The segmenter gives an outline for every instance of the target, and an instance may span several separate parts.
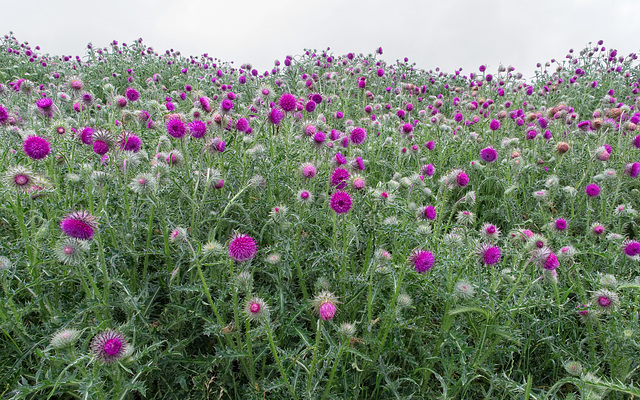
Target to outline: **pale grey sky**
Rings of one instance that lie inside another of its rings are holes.
[[[13,1],[3,5],[2,36],[12,30],[18,40],[41,46],[43,51],[52,54],[85,55],[87,42],[103,48],[113,40],[129,43],[140,37],[158,52],[172,48],[186,55],[199,55],[203,53],[239,64],[250,62],[261,71],[272,68],[274,60],[283,60],[285,56],[301,54],[305,48],[322,50],[329,46],[334,54],[370,53],[380,46],[385,50],[382,58],[390,62],[407,57],[419,67],[428,70],[438,67],[448,73],[462,66],[464,74],[477,71],[479,65],[486,64],[489,72],[495,72],[499,65],[512,65],[529,77],[538,62],[564,58],[571,47],[577,52],[590,42],[605,41],[606,48],[617,48],[620,56],[640,51],[640,25],[636,21],[640,13],[640,0],[547,0],[527,1],[489,0],[483,1],[461,0],[424,1],[354,0],[272,0],[219,1],[215,0],[115,0],[111,1],[67,0],[59,1],[30,0],[26,2]]]

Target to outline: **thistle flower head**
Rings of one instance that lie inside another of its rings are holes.
[[[459,211],[457,214],[456,218],[457,222],[464,225],[469,226],[473,225],[475,222],[475,214],[469,211]]]
[[[25,167],[21,166],[10,167],[5,173],[4,176],[4,182],[7,187],[11,187],[19,192],[27,192],[33,185],[35,181],[36,176],[31,170]]]
[[[115,362],[121,359],[126,353],[129,346],[125,337],[122,333],[114,330],[108,330],[98,334],[92,339],[90,347],[95,358],[107,364]]]
[[[614,292],[607,289],[600,289],[592,294],[591,302],[594,307],[602,312],[607,313],[613,312],[620,304],[619,296]]]
[[[269,308],[266,302],[262,298],[254,297],[246,300],[243,310],[246,317],[249,321],[264,321],[269,315]]]
[[[634,240],[630,240],[626,239],[622,244],[622,248],[625,256],[632,260],[640,260],[640,242]]]
[[[92,239],[95,233],[95,229],[97,229],[97,222],[95,217],[86,210],[79,210],[71,213],[61,220],[60,225],[61,230],[68,236],[74,238],[82,240],[88,240]]]
[[[500,233],[500,229],[496,226],[490,223],[485,223],[480,229],[480,235],[485,239],[491,239],[495,240],[499,239]]]
[[[315,313],[317,315],[323,320],[327,321],[332,320],[335,315],[337,311],[336,304],[338,304],[338,298],[331,292],[324,290],[315,296],[311,301],[312,306]]]
[[[244,234],[238,233],[233,235],[228,245],[228,256],[233,260],[237,262],[244,262],[252,260],[255,256],[257,252],[257,244],[254,238]]]
[[[497,264],[500,260],[502,255],[501,249],[495,246],[492,246],[490,243],[486,242],[478,245],[476,252],[478,256],[481,263],[485,265],[490,266]]]
[[[465,280],[461,280],[455,283],[454,289],[454,293],[457,297],[461,299],[466,300],[473,298],[475,292],[475,288],[469,281]]]
[[[89,248],[87,241],[81,240],[72,237],[63,239],[57,243],[54,249],[54,252],[58,260],[62,263],[68,265],[80,265],[84,260],[84,255],[88,252]]]
[[[421,249],[416,249],[411,254],[408,259],[409,262],[420,275],[430,270],[433,266],[435,262],[435,257],[430,251]]]
[[[49,346],[54,349],[60,349],[69,347],[73,345],[80,336],[80,331],[73,329],[63,329],[55,333],[51,338]]]

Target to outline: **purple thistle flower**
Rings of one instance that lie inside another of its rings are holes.
[[[559,262],[557,257],[552,251],[545,259],[543,264],[543,268],[546,270],[554,270],[559,266]]]
[[[623,246],[624,246],[623,250],[626,256],[630,258],[635,259],[640,258],[640,242],[634,240],[624,241]]]
[[[460,172],[456,177],[456,180],[459,187],[464,187],[468,184],[469,180],[469,179],[468,175],[464,172]]]
[[[225,113],[229,113],[233,108],[234,107],[234,103],[229,99],[224,99],[221,103],[220,108],[221,112]]]
[[[101,361],[107,364],[117,361],[123,357],[127,351],[128,345],[125,337],[122,333],[112,330],[108,330],[98,334],[92,339],[90,347],[94,356]]]
[[[119,145],[121,150],[126,151],[130,151],[134,153],[138,152],[142,146],[142,142],[140,138],[136,135],[129,131],[124,131],[120,136],[118,140]]]
[[[269,114],[269,121],[274,125],[279,125],[285,115],[284,112],[276,107],[275,107],[273,108],[272,108]]]
[[[432,268],[435,262],[435,259],[433,254],[427,250],[417,249],[411,255],[408,260],[419,274],[423,274]]]
[[[44,113],[49,113],[49,112],[53,105],[53,102],[50,98],[44,97],[39,99],[36,102],[36,106]]]
[[[349,212],[352,206],[352,201],[351,197],[348,193],[339,191],[333,194],[330,201],[330,207],[338,214],[344,214]]]
[[[51,150],[49,142],[45,139],[41,137],[37,136],[28,136],[23,145],[23,150],[26,155],[35,160],[39,160],[44,158],[50,154]]]
[[[489,147],[482,149],[480,152],[480,157],[486,162],[491,163],[495,161],[496,161],[498,155],[496,150],[490,147]]]
[[[313,101],[311,100],[307,102],[305,106],[305,110],[309,113],[310,113],[314,112],[316,108],[316,103]]]
[[[567,221],[564,219],[560,218],[555,221],[555,226],[556,230],[561,231],[565,230],[567,227]]]
[[[128,100],[132,102],[134,102],[138,100],[140,96],[139,92],[135,89],[130,87],[128,87],[125,92],[125,95]]]
[[[248,235],[242,234],[235,234],[232,238],[228,246],[228,256],[233,260],[239,262],[244,262],[253,259],[257,252],[257,245],[254,239]]]
[[[68,236],[82,240],[89,240],[93,238],[97,224],[95,217],[85,210],[76,211],[69,214],[61,220],[60,226],[61,230]]]
[[[636,162],[634,163],[630,163],[625,166],[625,173],[629,175],[631,178],[635,178],[639,176],[640,174],[640,162]]]
[[[430,141],[426,143],[426,147],[429,151],[433,151],[435,147],[435,144],[433,140]]]
[[[640,135],[638,135],[634,138],[633,143],[633,144],[636,148],[640,149]]]
[[[436,216],[436,211],[434,206],[430,205],[424,208],[424,217],[427,219],[431,220],[435,220]]]
[[[297,101],[294,95],[293,95],[289,93],[285,93],[280,98],[278,103],[280,107],[283,111],[288,112],[294,111],[296,108]]]
[[[339,165],[345,165],[347,162],[347,160],[345,156],[340,153],[336,153],[335,160],[336,164]]]
[[[599,195],[600,191],[600,187],[596,184],[589,184],[588,186],[587,184],[585,191],[587,195],[591,197],[595,197]]]
[[[249,123],[247,119],[245,118],[241,118],[236,121],[236,125],[235,126],[237,131],[242,132],[247,132],[249,129]]]
[[[336,168],[333,173],[331,177],[331,184],[332,186],[336,186],[337,189],[344,189],[347,185],[347,179],[348,181],[350,175],[348,170],[341,168]]]
[[[207,132],[207,127],[205,123],[203,121],[199,120],[193,120],[188,126],[191,133],[191,136],[197,139],[201,138],[205,136]]]
[[[178,118],[172,118],[166,123],[166,128],[169,134],[173,137],[178,139],[184,137],[186,131],[186,127],[184,123]]]
[[[496,131],[496,130],[500,129],[501,125],[499,121],[495,119],[493,119],[490,123],[490,125],[489,126],[492,131]]]
[[[489,243],[482,243],[478,248],[477,253],[480,258],[480,261],[486,265],[490,265],[489,266],[497,264],[501,258],[501,252],[500,248],[493,246]]]
[[[364,142],[367,136],[366,132],[363,128],[357,127],[352,130],[352,131],[350,135],[350,139],[351,141],[354,145],[358,145]]]
[[[86,127],[81,131],[80,138],[83,144],[89,145],[93,143],[93,136],[95,131],[90,127]]]

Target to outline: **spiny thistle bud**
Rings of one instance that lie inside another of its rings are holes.
[[[60,349],[72,346],[79,337],[80,335],[80,331],[73,329],[64,329],[55,333],[52,337],[50,343],[50,347],[54,349]]]
[[[455,284],[454,289],[454,293],[458,298],[466,300],[473,298],[475,291],[475,287],[471,283],[466,280],[460,280]]]
[[[333,319],[337,310],[336,305],[338,302],[337,297],[332,293],[328,291],[323,291],[315,296],[311,302],[315,313],[323,320],[328,321]]]
[[[237,275],[236,280],[236,284],[240,291],[246,293],[250,293],[253,287],[253,277],[250,271],[243,271]]]
[[[354,324],[346,322],[340,325],[339,329],[339,333],[344,336],[349,338],[354,336],[356,332],[356,328]]]
[[[566,371],[571,375],[576,376],[580,376],[582,373],[582,364],[576,361],[568,361],[563,364]]]
[[[246,317],[249,321],[264,321],[269,315],[269,308],[266,302],[262,298],[254,297],[246,301],[243,310]]]

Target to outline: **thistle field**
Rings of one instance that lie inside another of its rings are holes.
[[[195,57],[155,50],[141,40],[89,47],[83,57],[50,55],[7,34],[0,44],[0,398],[13,399],[631,399],[640,395],[640,302],[640,144],[639,75],[636,54],[623,55],[599,42],[539,66],[535,78],[526,80],[512,66],[480,67],[475,71],[426,70],[406,59],[390,63],[380,47],[369,55],[312,50],[278,60],[269,72],[219,60],[206,54]]]

